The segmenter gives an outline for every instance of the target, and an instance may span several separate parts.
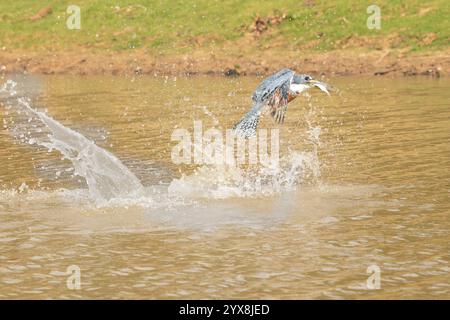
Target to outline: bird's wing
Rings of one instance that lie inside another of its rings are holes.
[[[277,122],[281,123],[284,119],[284,114],[286,111],[288,100],[289,89],[292,78],[294,76],[294,72],[289,69],[283,69],[262,81],[256,89],[252,96],[253,104],[252,108],[234,127],[235,130],[245,137],[251,136],[255,134],[256,130],[262,110],[268,103],[281,107],[282,108],[277,108],[277,115],[272,114]]]
[[[281,124],[284,122],[285,113],[286,113],[288,105],[289,91],[290,85],[290,81],[286,81],[278,88],[275,91],[270,98],[268,103],[272,108],[271,116],[273,117],[276,123]]]
[[[273,75],[267,78],[258,85],[252,96],[252,99],[255,104],[264,104],[270,100],[277,91],[283,86],[289,87],[291,80],[294,75],[294,71],[286,68],[281,70]]]

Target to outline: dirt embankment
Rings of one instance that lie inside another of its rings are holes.
[[[431,52],[419,54],[406,54],[399,50],[395,51],[387,50],[375,50],[368,52],[359,52],[344,49],[325,53],[311,53],[293,52],[273,53],[268,50],[259,52],[255,50],[248,54],[231,53],[227,54],[222,50],[211,52],[197,51],[191,54],[177,55],[152,55],[142,50],[135,50],[131,52],[99,53],[93,53],[88,50],[75,50],[71,52],[39,53],[24,53],[0,51],[0,73],[67,74],[88,75],[109,74],[113,75],[136,74],[181,75],[204,74],[241,75],[267,74],[284,67],[288,67],[303,73],[330,75],[401,75],[410,76],[421,75],[437,77],[450,75],[450,52]]]

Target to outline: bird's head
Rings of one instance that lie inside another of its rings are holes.
[[[322,91],[326,92],[329,96],[328,88],[329,90],[329,88],[328,84],[322,82],[314,79],[309,75],[305,74],[298,74],[300,75],[295,75],[292,79],[291,87],[290,88],[295,94],[299,94],[307,89],[308,89],[312,87],[316,87]]]
[[[304,74],[300,74],[298,75],[294,75],[293,80],[292,78],[292,83],[295,84],[307,84],[313,79],[310,75]]]

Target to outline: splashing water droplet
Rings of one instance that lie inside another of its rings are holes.
[[[49,151],[58,150],[64,157],[72,162],[75,174],[84,178],[88,186],[91,197],[98,202],[104,202],[116,198],[140,196],[143,192],[143,186],[134,174],[113,155],[109,152],[99,147],[95,143],[79,133],[66,127],[46,114],[33,108],[29,99],[22,97],[17,97],[16,84],[13,80],[8,80],[0,89],[0,93],[6,93],[11,97],[5,102],[12,112],[11,116],[14,120],[8,128],[13,136],[29,144],[43,146]]]

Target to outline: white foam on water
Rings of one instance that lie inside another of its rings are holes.
[[[214,165],[208,166],[204,165],[197,168],[192,175],[183,175],[178,179],[174,179],[170,184],[168,188],[169,193],[181,195],[186,197],[201,198],[211,198],[220,199],[232,197],[258,197],[272,195],[286,191],[294,190],[298,185],[314,181],[320,176],[320,170],[316,151],[311,152],[292,152],[280,160],[279,164],[266,166],[260,165],[243,168],[229,165]]]

